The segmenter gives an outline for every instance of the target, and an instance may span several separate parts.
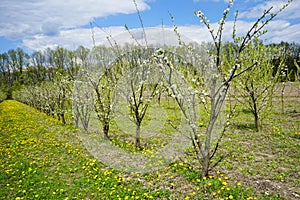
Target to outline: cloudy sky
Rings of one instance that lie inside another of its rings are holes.
[[[131,33],[141,42],[145,41],[141,36],[141,31],[137,31],[141,26],[134,4],[132,0],[0,0],[0,53],[4,52],[10,49],[20,47],[29,52],[44,49],[48,47],[53,48],[57,46],[62,46],[71,49],[76,49],[80,44],[89,48],[93,46],[93,40],[97,44],[107,44],[107,36],[110,35],[119,43],[130,42],[131,38],[124,27],[125,23],[131,30]],[[228,0],[136,0],[146,31],[148,43],[160,43],[173,44],[177,39],[172,30],[172,23],[169,12],[173,15],[179,31],[183,36],[184,40],[200,42],[205,41],[211,41],[209,34],[205,27],[199,23],[199,19],[194,15],[194,11],[201,10],[211,22],[212,27],[216,27],[217,23],[223,15],[223,10],[226,9]],[[283,41],[300,43],[300,0],[294,0],[294,2],[271,23],[267,27],[268,33],[262,37],[269,42],[278,42]],[[284,1],[280,0],[236,0],[228,18],[224,32],[224,39],[229,39],[232,32],[232,28],[235,10],[239,10],[239,16],[237,26],[238,33],[242,35],[263,11],[273,6],[275,11],[283,5]]]

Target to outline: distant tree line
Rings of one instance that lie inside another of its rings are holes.
[[[15,49],[17,50],[12,49],[6,52],[0,54],[0,99],[8,99],[12,98],[12,92],[18,90],[23,85],[39,85],[45,81],[54,81],[57,72],[68,75],[70,79],[74,79],[80,66],[87,58],[91,50],[80,45],[76,50],[70,50],[60,47],[53,49],[48,48],[43,51],[36,51],[30,55],[20,48]],[[273,46],[280,47],[285,56],[285,69],[286,76],[284,81],[294,81],[297,74],[297,69],[296,64],[300,65],[300,45],[295,43],[282,42],[278,44],[270,44],[267,46]],[[273,58],[273,62],[275,67],[273,73],[275,74],[281,60],[280,56],[277,58]]]
[[[10,50],[7,52],[0,54],[0,99],[11,99],[13,91],[19,90],[21,86],[30,86],[39,85],[46,81],[53,81],[56,77],[57,73],[67,75],[70,79],[74,79],[76,75],[80,65],[86,58],[90,51],[89,49],[82,46],[79,46],[76,50],[72,51],[65,48],[59,47],[52,49],[48,48],[43,51],[37,51],[29,55],[22,49],[20,48]]]
[[[280,48],[283,51],[282,54],[285,55],[285,59],[284,63],[285,67],[283,76],[281,81],[296,81],[297,77],[299,77],[299,71],[297,67],[299,66],[300,62],[300,45],[295,43],[290,43],[284,42],[282,41],[281,43],[277,44],[269,44],[272,46],[276,46]],[[275,59],[273,61],[275,68],[273,74],[275,74],[278,67],[281,59],[279,58]]]

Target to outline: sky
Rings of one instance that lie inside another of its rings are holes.
[[[127,42],[133,42],[132,38],[130,34],[134,35],[139,43],[158,44],[176,44],[178,39],[172,28],[173,24],[177,24],[178,30],[184,41],[191,42],[210,42],[212,41],[209,33],[204,25],[200,23],[200,19],[193,12],[201,10],[210,21],[212,27],[216,29],[217,23],[223,16],[223,11],[227,8],[228,0],[136,0],[136,4],[140,13],[142,24],[141,23],[133,0],[12,0],[0,0],[0,53],[6,52],[10,49],[22,48],[28,53],[49,48],[55,48],[59,46],[74,50],[80,45],[90,48],[94,45],[108,44],[107,37],[111,36],[117,43],[121,45]],[[274,11],[278,10],[286,1],[280,0],[235,0],[227,19],[223,36],[224,40],[230,40],[231,37],[235,11],[239,11],[236,28],[238,35],[242,36],[263,12],[272,6]],[[300,0],[294,0],[291,4],[272,21],[266,28],[268,32],[260,38],[269,43],[273,42],[278,43],[282,41],[300,43]],[[144,39],[141,29],[144,25],[147,40]],[[130,29],[129,33],[125,28],[125,24]],[[171,14],[175,18],[173,23],[171,19]]]

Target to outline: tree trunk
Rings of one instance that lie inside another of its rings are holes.
[[[259,117],[257,108],[256,99],[254,95],[254,92],[250,92],[250,96],[253,104],[253,108],[252,112],[254,116],[254,123],[255,129],[258,133],[259,129]]]
[[[60,115],[61,115],[62,123],[65,124],[66,124],[64,112],[61,112]]]
[[[281,100],[282,114],[284,114],[284,96],[285,84],[283,81],[282,85],[283,85],[281,92]]]
[[[256,110],[255,109],[253,114],[254,116],[254,121],[255,125],[254,123],[255,127],[255,129],[258,133],[259,129],[259,118],[258,114]]]
[[[51,109],[51,114],[52,118],[55,118],[55,110],[53,109]]]
[[[104,133],[103,137],[104,135],[104,140],[109,140],[108,131],[109,133],[109,123],[105,122],[103,124],[103,135]]]
[[[140,149],[141,145],[140,147],[140,124],[136,126],[136,133],[135,144],[136,150]]]
[[[256,101],[253,101],[253,109],[254,121],[255,129],[258,133],[259,129],[259,117],[257,109]]]
[[[202,170],[201,174],[202,172],[201,177],[204,178],[202,177],[207,177],[208,175],[210,163],[210,157],[209,152],[208,154],[204,156],[201,164],[202,166]]]
[[[208,175],[210,165],[211,153],[211,140],[214,126],[217,119],[221,110],[227,94],[227,92],[229,88],[229,84],[225,85],[224,85],[222,90],[221,91],[217,90],[216,92],[214,91],[212,92],[214,95],[216,97],[211,99],[211,114],[209,123],[206,132],[205,137],[204,150],[202,150],[202,177],[204,177]],[[213,153],[212,156],[214,155]]]
[[[161,99],[162,91],[159,91],[158,98],[158,104],[161,105]]]
[[[79,120],[78,116],[75,116],[74,120],[75,124],[75,127],[78,128],[79,128]]]
[[[82,121],[82,124],[85,131],[88,132],[88,122],[84,121]]]

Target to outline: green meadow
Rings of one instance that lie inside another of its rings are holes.
[[[274,106],[263,130],[256,133],[251,127],[251,115],[241,108],[237,107],[237,115],[233,118],[232,123],[225,135],[219,150],[212,161],[221,160],[213,169],[208,177],[200,178],[200,170],[197,166],[193,153],[187,151],[184,157],[170,164],[148,173],[123,172],[105,165],[94,158],[78,138],[80,131],[72,125],[64,124],[31,107],[13,100],[6,100],[0,104],[0,135],[1,139],[0,180],[0,199],[122,199],[258,199],[297,199],[300,194],[300,150],[299,113],[298,98],[290,98],[286,106],[286,114],[281,114],[279,107]],[[134,145],[118,138],[115,132],[111,137],[115,138],[113,144],[130,152]],[[145,154],[153,152],[148,149]]]

